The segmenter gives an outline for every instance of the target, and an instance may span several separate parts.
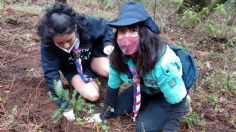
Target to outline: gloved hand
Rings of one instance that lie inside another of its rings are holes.
[[[68,110],[70,111],[63,112],[64,117],[68,120],[71,121],[75,120],[75,115],[73,111],[73,109]]]
[[[85,118],[85,121],[88,123],[92,123],[97,122],[98,123],[102,122],[101,118],[100,117],[100,113],[95,113],[97,114],[94,114],[90,117]]]
[[[110,55],[112,52],[114,48],[114,46],[110,45],[106,45],[108,46],[104,47],[103,52],[108,55]]]

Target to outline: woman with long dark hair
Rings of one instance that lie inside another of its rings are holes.
[[[159,34],[160,32],[158,27],[145,10],[143,4],[136,2],[127,2],[122,8],[119,14],[118,18],[108,23],[111,26],[116,29],[114,40],[114,49],[110,57],[110,64],[111,64],[109,73],[108,86],[105,98],[105,105],[100,115],[96,114],[89,120],[96,119],[103,120],[115,116],[124,115],[132,111],[134,115],[133,118],[136,123],[136,131],[155,132],[162,131],[176,131],[178,127],[180,120],[189,110],[189,103],[186,101],[187,93],[184,82],[182,78],[182,65],[180,59],[168,45],[160,39]],[[120,88],[124,82],[131,85],[118,95]]]
[[[53,96],[58,97],[57,93],[55,90],[55,81],[62,86],[61,83],[60,71],[64,75],[70,84],[86,99],[93,102],[97,101],[99,97],[99,89],[97,84],[94,79],[99,75],[106,77],[108,77],[109,65],[108,55],[113,48],[112,43],[113,34],[112,29],[107,25],[107,21],[103,19],[96,19],[92,17],[83,15],[77,13],[70,7],[66,4],[59,2],[57,2],[47,9],[43,17],[39,21],[37,25],[37,32],[40,38],[41,42],[41,63],[43,70],[44,75],[46,82],[49,86]],[[57,99],[57,103],[66,107],[68,107],[68,103],[61,99]]]

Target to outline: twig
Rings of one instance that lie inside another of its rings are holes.
[[[29,99],[28,97],[26,104],[23,106],[22,111],[19,115],[19,117],[21,117],[23,113],[27,113],[25,112],[24,111],[26,107],[28,103],[29,105]],[[28,112],[29,114],[29,109]],[[31,94],[30,95],[31,97]]]
[[[43,125],[43,123],[38,124],[40,125],[34,125],[35,127],[33,131],[35,132],[39,130],[39,127],[40,129]]]
[[[10,48],[10,46],[13,44],[14,38],[10,43],[8,47],[7,46],[7,50],[3,58],[3,64],[5,60],[8,52]],[[15,37],[15,36],[14,35],[14,37]]]
[[[100,132],[99,129],[98,123],[96,123],[96,131],[99,132]]]
[[[38,95],[37,92],[38,94],[38,89],[40,85],[44,80],[44,78],[42,79],[41,80],[37,85],[35,92],[35,96],[34,100],[36,101],[37,95]]]
[[[2,53],[6,53],[8,51],[0,47],[0,52]],[[18,53],[10,52],[8,52],[9,54],[18,55]]]
[[[128,124],[126,128],[125,126],[125,130],[129,129],[130,127],[134,127],[134,124],[129,124],[129,126]]]
[[[0,115],[3,115],[3,117],[6,117],[6,108],[4,106],[4,101],[3,104],[1,100],[0,105],[1,112],[0,110]],[[4,114],[1,114],[2,113]]]
[[[10,63],[15,61],[19,59],[20,58],[27,56],[28,56],[28,54],[24,55],[26,54],[19,56],[11,60],[9,60],[5,62],[4,61],[3,59],[3,65],[7,63]]]
[[[10,86],[9,90],[10,92],[13,86],[13,84],[15,80],[15,75],[14,75]],[[3,104],[5,104],[7,99],[8,99],[9,94],[7,93],[6,99],[4,99]]]
[[[132,119],[134,118],[128,113],[126,112],[124,113]]]

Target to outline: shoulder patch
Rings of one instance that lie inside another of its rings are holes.
[[[176,80],[173,78],[169,83],[169,85],[171,88],[175,86],[176,84]]]

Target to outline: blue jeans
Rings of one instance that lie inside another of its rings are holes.
[[[186,101],[186,97],[179,103],[174,105],[170,105],[165,99],[162,93],[160,93],[153,95],[142,93],[141,96],[142,96],[142,100],[140,112],[136,120],[136,131],[139,132],[157,132],[162,130],[163,131],[168,131],[170,132],[177,131],[181,118],[189,112],[189,105]],[[115,116],[119,116],[132,112],[133,102],[133,87],[131,87],[125,91],[121,94],[119,95],[117,103],[115,110]]]

